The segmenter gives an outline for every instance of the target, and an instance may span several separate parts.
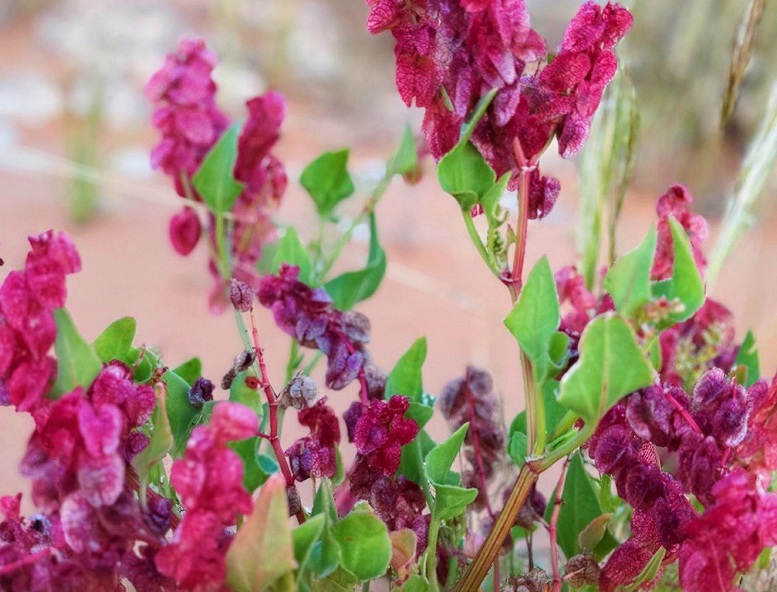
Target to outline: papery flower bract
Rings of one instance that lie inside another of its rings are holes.
[[[29,237],[31,248],[26,258],[24,271],[12,271],[0,287],[0,367],[0,391],[5,393],[2,398],[18,410],[30,412],[38,423],[45,421],[46,410],[50,404],[44,397],[56,374],[56,362],[48,353],[56,339],[56,324],[52,313],[52,309],[64,306],[67,295],[65,276],[81,270],[81,259],[75,246],[67,235],[49,230],[39,235]]]
[[[151,152],[152,167],[161,169],[172,178],[178,194],[184,197],[194,192],[192,187],[186,187],[184,177],[191,178],[212,146],[228,125],[227,117],[220,112],[215,103],[216,86],[210,75],[217,61],[215,55],[207,49],[203,40],[185,39],[179,43],[176,52],[168,55],[162,68],[151,77],[145,88],[146,95],[156,106],[152,121],[155,127],[162,132],[163,139]]]
[[[176,214],[170,219],[169,230],[169,237],[175,251],[181,255],[186,256],[191,253],[198,243],[202,233],[202,226],[198,215],[195,210],[189,207],[186,207]]]
[[[685,592],[729,592],[736,589],[732,581],[736,572],[747,571],[763,549],[777,544],[777,494],[764,492],[759,476],[738,469],[721,479],[711,490],[715,503],[701,515],[688,522],[682,529],[687,536],[680,551],[680,582]]]
[[[366,457],[370,466],[388,476],[394,475],[399,466],[402,446],[411,442],[418,433],[418,425],[414,420],[405,418],[404,414],[409,409],[409,398],[395,395],[387,402],[379,400],[372,400],[356,423],[354,430],[354,442],[358,452]]]
[[[671,276],[674,259],[673,242],[668,220],[671,215],[681,224],[688,234],[696,263],[699,269],[703,273],[706,267],[706,259],[703,253],[703,244],[708,237],[708,227],[704,217],[693,213],[691,209],[693,197],[686,187],[682,185],[673,185],[659,198],[656,208],[659,219],[657,249],[651,275],[653,279],[665,279]]]
[[[342,312],[334,308],[331,300],[323,289],[312,288],[299,280],[299,267],[282,264],[277,276],[266,276],[261,279],[258,292],[259,303],[271,309],[276,323],[282,330],[296,339],[302,346],[320,349],[327,357],[328,365],[326,376],[327,387],[340,391],[361,375],[367,387],[369,398],[382,396],[385,378],[377,369],[370,370],[369,356],[365,346],[369,342],[370,326],[368,318],[357,312]]]
[[[236,523],[238,515],[250,513],[252,508],[251,497],[243,485],[244,466],[238,454],[227,447],[228,442],[249,438],[256,435],[258,430],[258,419],[253,410],[239,403],[221,402],[214,407],[210,424],[196,427],[190,436],[184,457],[174,462],[171,475],[171,483],[178,494],[186,512],[170,543],[156,554],[155,563],[159,572],[174,579],[185,588],[203,592],[221,589],[226,574],[225,555],[231,536],[224,530]]]
[[[296,440],[289,449],[285,452],[288,457],[291,471],[297,481],[304,481],[312,475],[318,478],[331,478],[335,475],[336,467],[336,447],[340,440],[340,431],[338,419],[333,409],[327,405],[325,396],[311,407],[303,409],[299,412],[298,417],[300,424],[310,429],[310,435]]]

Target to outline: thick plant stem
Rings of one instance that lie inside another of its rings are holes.
[[[498,555],[499,550],[503,542],[513,525],[520,509],[524,504],[531,490],[540,475],[527,463],[522,468],[502,511],[499,515],[483,545],[474,559],[454,589],[455,592],[476,592],[487,575]]]
[[[559,563],[557,539],[557,529],[560,510],[563,503],[562,495],[566,477],[569,460],[568,458],[563,467],[554,494],[554,506],[549,526],[550,544],[551,563],[553,578],[551,592],[561,592],[562,580],[559,570]]]

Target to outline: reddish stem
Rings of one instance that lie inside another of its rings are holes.
[[[701,434],[702,432],[698,425],[687,410],[668,392],[664,391],[664,394],[667,399],[675,408],[690,426],[696,433]]]
[[[516,241],[511,278],[513,300],[517,298],[522,286],[522,277],[525,260],[528,225],[528,205],[530,182],[530,175],[536,168],[536,164],[526,158],[519,139],[515,137],[513,143],[514,153],[519,170],[518,215],[518,220],[516,230]]]
[[[476,431],[471,430],[467,433],[472,435],[472,442],[475,454],[477,472],[480,480],[486,508],[493,523],[495,516],[488,497],[487,482],[484,463],[482,456],[482,449]],[[474,396],[470,389],[468,381],[465,378],[464,385],[464,391],[471,414],[471,422],[474,423],[476,416],[476,412],[474,400]]]
[[[260,370],[261,380],[260,386],[264,392],[268,403],[270,423],[270,436],[262,434],[270,443],[284,479],[288,488],[296,490],[295,481],[280,443],[279,435],[278,406],[278,397],[270,383],[266,366],[252,309],[249,313],[253,343],[257,362]],[[304,512],[300,509],[296,514],[297,519],[300,524],[305,522]]]
[[[554,506],[549,527],[550,543],[551,563],[553,576],[551,592],[560,592],[563,581],[560,575],[557,539],[557,524],[561,506],[563,502],[562,496],[569,460],[568,457],[562,467],[561,474],[554,493]]]
[[[47,548],[6,565],[0,567],[0,577],[14,572],[19,569],[32,564],[43,558],[48,557],[51,553],[51,548]]]

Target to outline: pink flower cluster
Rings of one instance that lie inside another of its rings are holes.
[[[183,40],[175,53],[168,55],[162,68],[153,75],[146,87],[146,95],[157,106],[152,121],[164,137],[151,153],[152,167],[161,169],[172,178],[179,195],[201,201],[192,184],[192,179],[209,151],[229,124],[229,120],[216,106],[215,97],[217,88],[210,75],[218,60],[201,40]],[[233,275],[256,289],[257,281],[254,265],[261,255],[262,246],[271,236],[274,229],[268,215],[278,204],[288,184],[284,166],[271,152],[280,135],[280,129],[285,113],[285,101],[281,94],[270,92],[247,101],[249,115],[238,139],[238,152],[234,170],[234,178],[245,185],[231,212],[234,223],[231,252]],[[195,248],[202,234],[202,220],[192,207],[186,206],[170,220],[170,237],[175,251],[186,256]],[[213,311],[222,311],[226,305],[229,287],[226,279],[220,277],[216,263],[211,260],[211,269],[217,283],[210,299]],[[215,243],[213,214],[207,220],[211,242]]]
[[[522,169],[529,175],[529,218],[540,218],[548,214],[556,201],[560,187],[556,179],[541,175],[536,167],[539,157],[553,138],[557,136],[561,155],[566,158],[577,153],[588,134],[591,120],[601,100],[603,90],[615,74],[618,62],[612,49],[631,27],[632,16],[625,8],[609,3],[603,8],[592,2],[585,3],[570,23],[555,59],[538,73],[526,72],[527,64],[544,60],[547,54],[544,40],[532,29],[524,0],[366,0],[371,9],[366,28],[374,34],[390,29],[396,41],[397,86],[404,101],[425,109],[423,128],[431,152],[438,160],[458,142],[462,125],[473,112],[479,100],[493,88],[498,91],[485,116],[474,131],[473,142],[499,176],[512,170],[511,187],[515,187]]]
[[[672,238],[668,220],[671,215],[683,226],[689,237],[698,269],[703,273],[706,267],[706,260],[703,250],[703,244],[708,237],[708,226],[704,217],[692,211],[693,196],[686,187],[679,185],[673,185],[659,198],[656,208],[658,216],[658,230],[657,253],[651,276],[656,280],[666,279],[671,276],[674,259]]]
[[[170,543],[156,554],[156,565],[159,571],[173,579],[185,589],[200,592],[223,590],[226,573],[225,554],[233,536],[225,530],[235,524],[239,514],[250,514],[252,506],[251,497],[243,485],[244,468],[240,457],[226,445],[230,442],[256,436],[258,432],[258,418],[251,409],[238,403],[224,402],[215,405],[209,425],[195,427],[188,442],[184,457],[173,464],[171,482],[179,496],[186,512]]]
[[[48,403],[43,397],[47,393],[56,374],[56,361],[48,353],[56,339],[56,324],[51,310],[64,306],[67,295],[65,276],[80,271],[81,260],[74,244],[65,234],[49,231],[40,235],[28,237],[32,249],[27,255],[24,271],[11,271],[0,288],[0,405],[14,405],[18,411],[29,411],[39,422],[44,422]]]
[[[345,417],[349,438],[356,445],[357,455],[349,475],[350,493],[358,499],[367,500],[391,532],[405,528],[415,531],[417,543],[416,550],[417,556],[424,550],[427,544],[430,514],[423,514],[426,502],[423,492],[417,484],[402,476],[395,476],[400,464],[402,446],[411,443],[419,431],[418,425],[414,420],[403,417],[409,408],[408,397],[394,395],[387,401],[373,400],[366,406],[358,402],[353,404],[346,413]]]

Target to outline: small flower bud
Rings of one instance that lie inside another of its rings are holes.
[[[343,332],[353,344],[365,344],[369,342],[370,338],[371,324],[369,318],[363,314],[355,311],[344,312],[341,319]]]
[[[233,382],[236,377],[237,373],[234,368],[231,368],[223,377],[221,381],[221,388],[228,391],[231,387]]]
[[[191,405],[197,408],[201,408],[205,402],[213,400],[213,392],[216,386],[209,380],[200,376],[188,391],[188,398]]]
[[[202,231],[200,220],[196,212],[190,208],[185,208],[171,218],[169,228],[169,234],[171,242],[174,248],[180,255],[185,256],[189,254],[196,246],[200,238]]]
[[[569,579],[569,583],[575,588],[582,587],[588,585],[595,585],[598,583],[601,570],[593,555],[583,554],[579,554],[569,559],[564,569],[566,575]]]
[[[296,409],[300,410],[311,407],[315,402],[319,393],[316,382],[308,376],[297,374],[290,382],[284,390],[282,395],[285,402]]]
[[[239,354],[234,358],[233,365],[233,369],[235,373],[239,373],[247,370],[256,359],[255,353],[253,349],[247,349]]]
[[[300,497],[297,488],[294,486],[287,486],[286,489],[287,500],[289,509],[289,515],[293,516],[299,513],[302,509],[302,505]]]
[[[253,301],[255,294],[253,290],[245,283],[239,280],[232,278],[230,285],[230,299],[235,309],[241,312],[247,312],[251,310],[253,306]]]

